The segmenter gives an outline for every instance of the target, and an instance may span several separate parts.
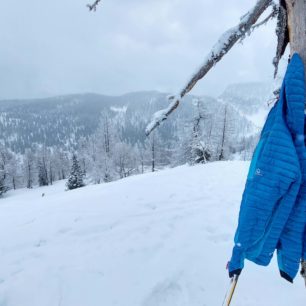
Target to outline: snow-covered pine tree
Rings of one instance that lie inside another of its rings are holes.
[[[70,173],[66,185],[69,191],[70,190],[71,190],[85,186],[83,179],[84,174],[80,166],[76,156],[74,153],[72,159],[72,164]]]
[[[7,148],[1,145],[0,150],[0,171],[1,171],[4,182],[3,184],[6,186],[6,189],[12,189],[10,188],[16,189],[19,184],[20,176],[19,161],[16,154],[15,154]]]
[[[21,171],[20,162],[16,155],[13,153],[11,153],[10,156],[7,167],[7,176],[9,183],[9,184],[14,190],[18,188],[21,184],[21,180],[22,176]]]
[[[6,192],[7,192],[9,188],[8,187],[6,184],[6,178],[4,170],[1,169],[0,172],[0,196],[1,196]]]
[[[45,160],[43,157],[38,163],[38,180],[39,186],[48,186],[49,184],[48,178],[48,174]]]
[[[26,187],[30,189],[33,188],[35,171],[34,161],[35,159],[34,154],[31,149],[26,149],[25,153],[23,157],[23,166],[24,178],[26,186]]]
[[[10,189],[9,178],[8,174],[11,169],[11,161],[13,157],[13,154],[7,149],[3,146],[1,146],[0,149],[0,196]]]
[[[205,132],[202,128],[202,124],[205,120],[209,118],[208,110],[203,102],[198,99],[193,100],[194,108],[194,114],[192,128],[192,138],[190,147],[191,151],[191,164],[206,163],[211,157],[211,153],[209,147],[209,140],[207,136],[206,138]]]

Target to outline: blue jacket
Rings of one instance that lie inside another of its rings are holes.
[[[300,199],[301,202],[304,203],[304,215],[306,220],[306,207],[305,209],[306,203],[306,148],[304,150],[304,155],[301,164],[302,168],[303,178],[302,185],[299,193]],[[304,237],[303,246],[302,259],[306,261],[306,221],[305,219]],[[306,136],[305,138],[306,132],[306,115],[305,113],[304,132],[304,145],[306,146]]]
[[[303,236],[305,225],[305,201],[297,200],[302,180],[301,163],[305,151],[304,140],[304,99],[305,95],[304,80],[304,68],[301,58],[295,53],[288,67],[281,91],[280,98],[269,114],[253,156],[244,192],[240,209],[238,226],[235,236],[235,244],[229,266],[230,275],[240,272],[244,265],[245,258],[261,265],[269,265],[275,249],[278,249],[278,259],[281,275],[291,282],[298,271],[299,264],[302,254]]]

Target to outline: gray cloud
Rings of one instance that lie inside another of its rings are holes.
[[[240,16],[254,4],[256,0],[221,0],[217,2],[213,0],[104,0],[96,13],[89,13],[85,6],[88,0],[27,0],[17,4],[5,1],[0,2],[0,39],[1,43],[0,56],[0,98],[40,97],[49,95],[82,92],[93,92],[109,94],[119,94],[130,91],[153,89],[171,92],[177,92],[203,60],[206,54],[222,32],[237,23]],[[273,69],[271,63],[275,47],[274,22],[257,31],[241,45],[236,46],[232,51],[195,89],[196,93],[219,94],[227,84],[234,82],[267,80],[272,79]]]

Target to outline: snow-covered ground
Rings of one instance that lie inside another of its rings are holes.
[[[184,166],[159,172],[136,176],[112,183],[87,187],[65,193],[63,181],[51,187],[11,192],[0,201],[0,306],[208,306],[221,305],[229,282],[225,268],[231,253],[233,235],[236,225],[239,205],[249,163],[235,161],[213,163],[201,166],[190,167]],[[275,262],[267,268],[247,263],[239,282],[232,306],[272,306],[305,305],[305,287],[299,275],[293,285],[280,278]]]

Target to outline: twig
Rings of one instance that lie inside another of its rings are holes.
[[[87,8],[88,7],[90,11],[96,11],[97,9],[97,7],[101,1],[102,0],[97,0],[92,4],[87,4]]]
[[[278,9],[276,5],[272,7],[274,8],[273,9],[272,11],[265,19],[258,23],[252,26],[252,31],[261,26],[266,24],[269,20],[274,18],[276,17],[278,13]]]

